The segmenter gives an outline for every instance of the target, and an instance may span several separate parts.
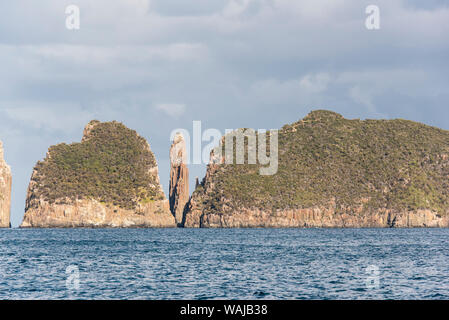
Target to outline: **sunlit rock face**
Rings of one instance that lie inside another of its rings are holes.
[[[170,171],[169,194],[170,209],[178,225],[183,225],[183,217],[186,204],[189,200],[189,174],[187,166],[187,159],[186,144],[182,134],[178,133],[174,138],[173,143],[170,149]]]
[[[0,227],[5,228],[10,227],[10,216],[11,194],[12,177],[10,168],[7,164],[4,159],[4,155],[3,146],[2,142],[0,140]]]

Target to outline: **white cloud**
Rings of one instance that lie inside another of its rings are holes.
[[[230,0],[223,10],[223,14],[225,17],[229,17],[231,18],[239,15],[243,13],[247,8],[251,1],[252,0]]]
[[[32,102],[23,102],[21,103],[2,103],[2,105],[7,105],[7,107],[0,109],[0,114],[3,112],[9,119],[29,127],[36,129],[42,129],[46,131],[52,131],[57,130],[69,132],[78,130],[94,118],[94,113],[80,109],[78,105],[72,104],[62,106],[49,103],[45,104],[41,104]]]
[[[356,86],[350,88],[349,91],[349,95],[354,101],[355,102],[362,105],[366,107],[371,111],[376,111],[374,110],[373,97],[373,93],[365,89],[365,90],[356,85]]]
[[[320,73],[316,74],[310,74],[303,77],[299,82],[299,87],[303,90],[310,93],[319,93],[325,91],[327,87],[329,82],[331,79],[329,74],[325,73]]]
[[[251,85],[249,92],[251,99],[263,103],[271,103],[275,104],[288,103],[307,103],[318,100],[321,94],[325,92],[331,80],[331,76],[326,73],[317,73],[315,74],[307,74],[302,77],[283,81],[276,79],[269,79],[257,81]]]
[[[93,46],[65,44],[37,45],[19,46],[17,51],[24,52],[30,56],[37,58],[52,60],[54,62],[64,62],[72,64],[78,64],[97,65],[101,66],[108,65],[113,65],[117,63],[131,63],[135,64],[148,62],[154,60],[162,60],[171,62],[180,61],[204,60],[207,56],[207,47],[199,43],[173,43],[166,45],[129,45],[117,47],[105,46]],[[1,48],[6,50],[9,46],[1,46]]]
[[[179,117],[185,113],[186,107],[184,104],[177,104],[165,103],[161,103],[163,104],[159,104],[155,105],[155,109],[162,111],[168,115],[168,116],[176,118]]]

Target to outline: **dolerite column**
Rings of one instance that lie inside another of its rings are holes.
[[[3,146],[2,142],[0,141],[0,228],[6,228],[10,227],[10,214],[11,194],[12,176],[10,167],[6,163],[4,159]]]
[[[169,196],[170,209],[175,218],[177,224],[181,227],[183,220],[183,215],[185,206],[189,199],[189,182],[188,169],[186,165],[187,161],[186,145],[182,134],[177,133],[174,138],[173,143],[170,149],[170,173]]]

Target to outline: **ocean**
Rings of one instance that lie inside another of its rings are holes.
[[[1,229],[0,234],[0,299],[290,299],[449,299],[449,229]]]

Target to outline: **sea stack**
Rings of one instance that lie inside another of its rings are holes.
[[[27,194],[25,214],[21,227],[176,227],[175,220],[169,210],[169,204],[160,185],[157,163],[148,143],[145,139],[119,122],[102,122],[93,120],[85,128],[81,143],[67,144],[63,143],[50,147],[44,160],[37,163],[33,171]]]
[[[346,119],[341,115],[327,110],[318,110],[310,113],[303,119],[283,127],[278,132],[278,171],[271,175],[260,175],[260,168],[267,166],[260,164],[227,164],[212,151],[205,178],[193,193],[186,210],[184,227],[330,227],[357,227],[449,227],[449,131],[402,119],[388,120],[372,120]],[[267,152],[272,153],[271,147]]]
[[[2,142],[0,140],[0,228],[10,228],[10,215],[11,193],[12,180],[11,169],[7,164],[4,159],[4,155],[3,146]]]
[[[184,138],[181,133],[177,133],[174,138],[170,150],[170,171],[169,194],[170,209],[179,227],[183,225],[183,217],[186,204],[189,200],[189,173],[186,165],[187,161],[186,144]]]

